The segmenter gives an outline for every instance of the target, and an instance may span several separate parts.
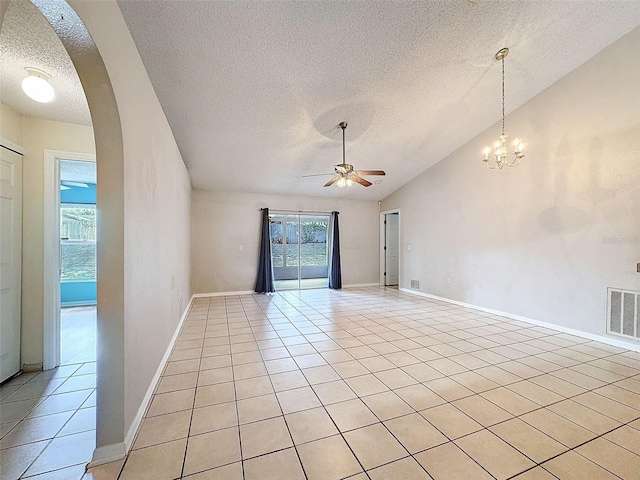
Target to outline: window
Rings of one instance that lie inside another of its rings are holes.
[[[329,217],[324,215],[309,215],[299,214],[291,215],[271,214],[270,219],[270,226],[272,261],[274,273],[275,286],[277,290],[290,289],[328,287],[328,252],[327,233],[329,221]]]
[[[96,212],[95,205],[87,204],[62,204],[60,212],[61,223],[60,227],[61,241],[61,281],[68,281],[80,280],[85,281],[96,281]]]

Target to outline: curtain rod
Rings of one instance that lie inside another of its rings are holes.
[[[331,211],[319,211],[297,210],[291,210],[273,209],[269,209],[270,213],[274,212],[279,213],[292,213],[297,214],[301,213],[320,214],[326,214],[328,215],[332,213]],[[262,207],[259,211],[263,211]]]

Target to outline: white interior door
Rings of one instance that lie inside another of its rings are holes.
[[[20,340],[21,318],[21,251],[22,197],[22,156],[0,145],[0,383],[20,371]]]
[[[399,281],[398,277],[399,273],[399,213],[393,213],[385,215],[385,258],[385,286],[398,285]]]

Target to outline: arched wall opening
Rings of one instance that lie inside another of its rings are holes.
[[[83,87],[91,114],[95,137],[98,184],[97,203],[98,228],[97,233],[97,283],[98,287],[97,356],[97,367],[96,452],[93,457],[97,460],[121,457],[125,454],[124,438],[125,432],[124,409],[124,181],[124,156],[122,132],[117,104],[110,79],[100,53],[83,23],[70,5],[61,0],[35,0],[35,4],[54,29],[68,53],[75,67]]]
[[[97,204],[99,228],[97,254],[98,260],[97,439],[92,465],[123,458],[131,444],[149,403],[181,321],[189,307],[191,262],[191,184],[186,168],[168,123],[116,0],[89,2],[82,0],[31,0],[53,27],[73,62],[87,99],[94,129],[98,181]],[[0,21],[9,2],[0,0]]]
[[[74,11],[65,1],[32,1],[54,29],[70,57],[80,78],[91,113],[94,130],[98,176],[102,182],[97,191],[97,207],[100,224],[97,234],[98,290],[98,313],[97,398],[96,441],[98,457],[122,457],[125,452],[124,441],[125,432],[124,409],[124,263],[124,190],[122,181],[124,160],[122,132],[116,101],[109,77],[99,52],[84,25]],[[2,0],[0,4],[0,26],[10,2]],[[106,447],[107,451],[100,453],[101,447]]]

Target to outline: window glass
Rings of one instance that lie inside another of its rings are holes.
[[[96,280],[96,210],[94,205],[80,204],[63,204],[60,210],[61,226],[60,224],[61,243],[61,281],[78,280],[83,280],[87,281]]]

